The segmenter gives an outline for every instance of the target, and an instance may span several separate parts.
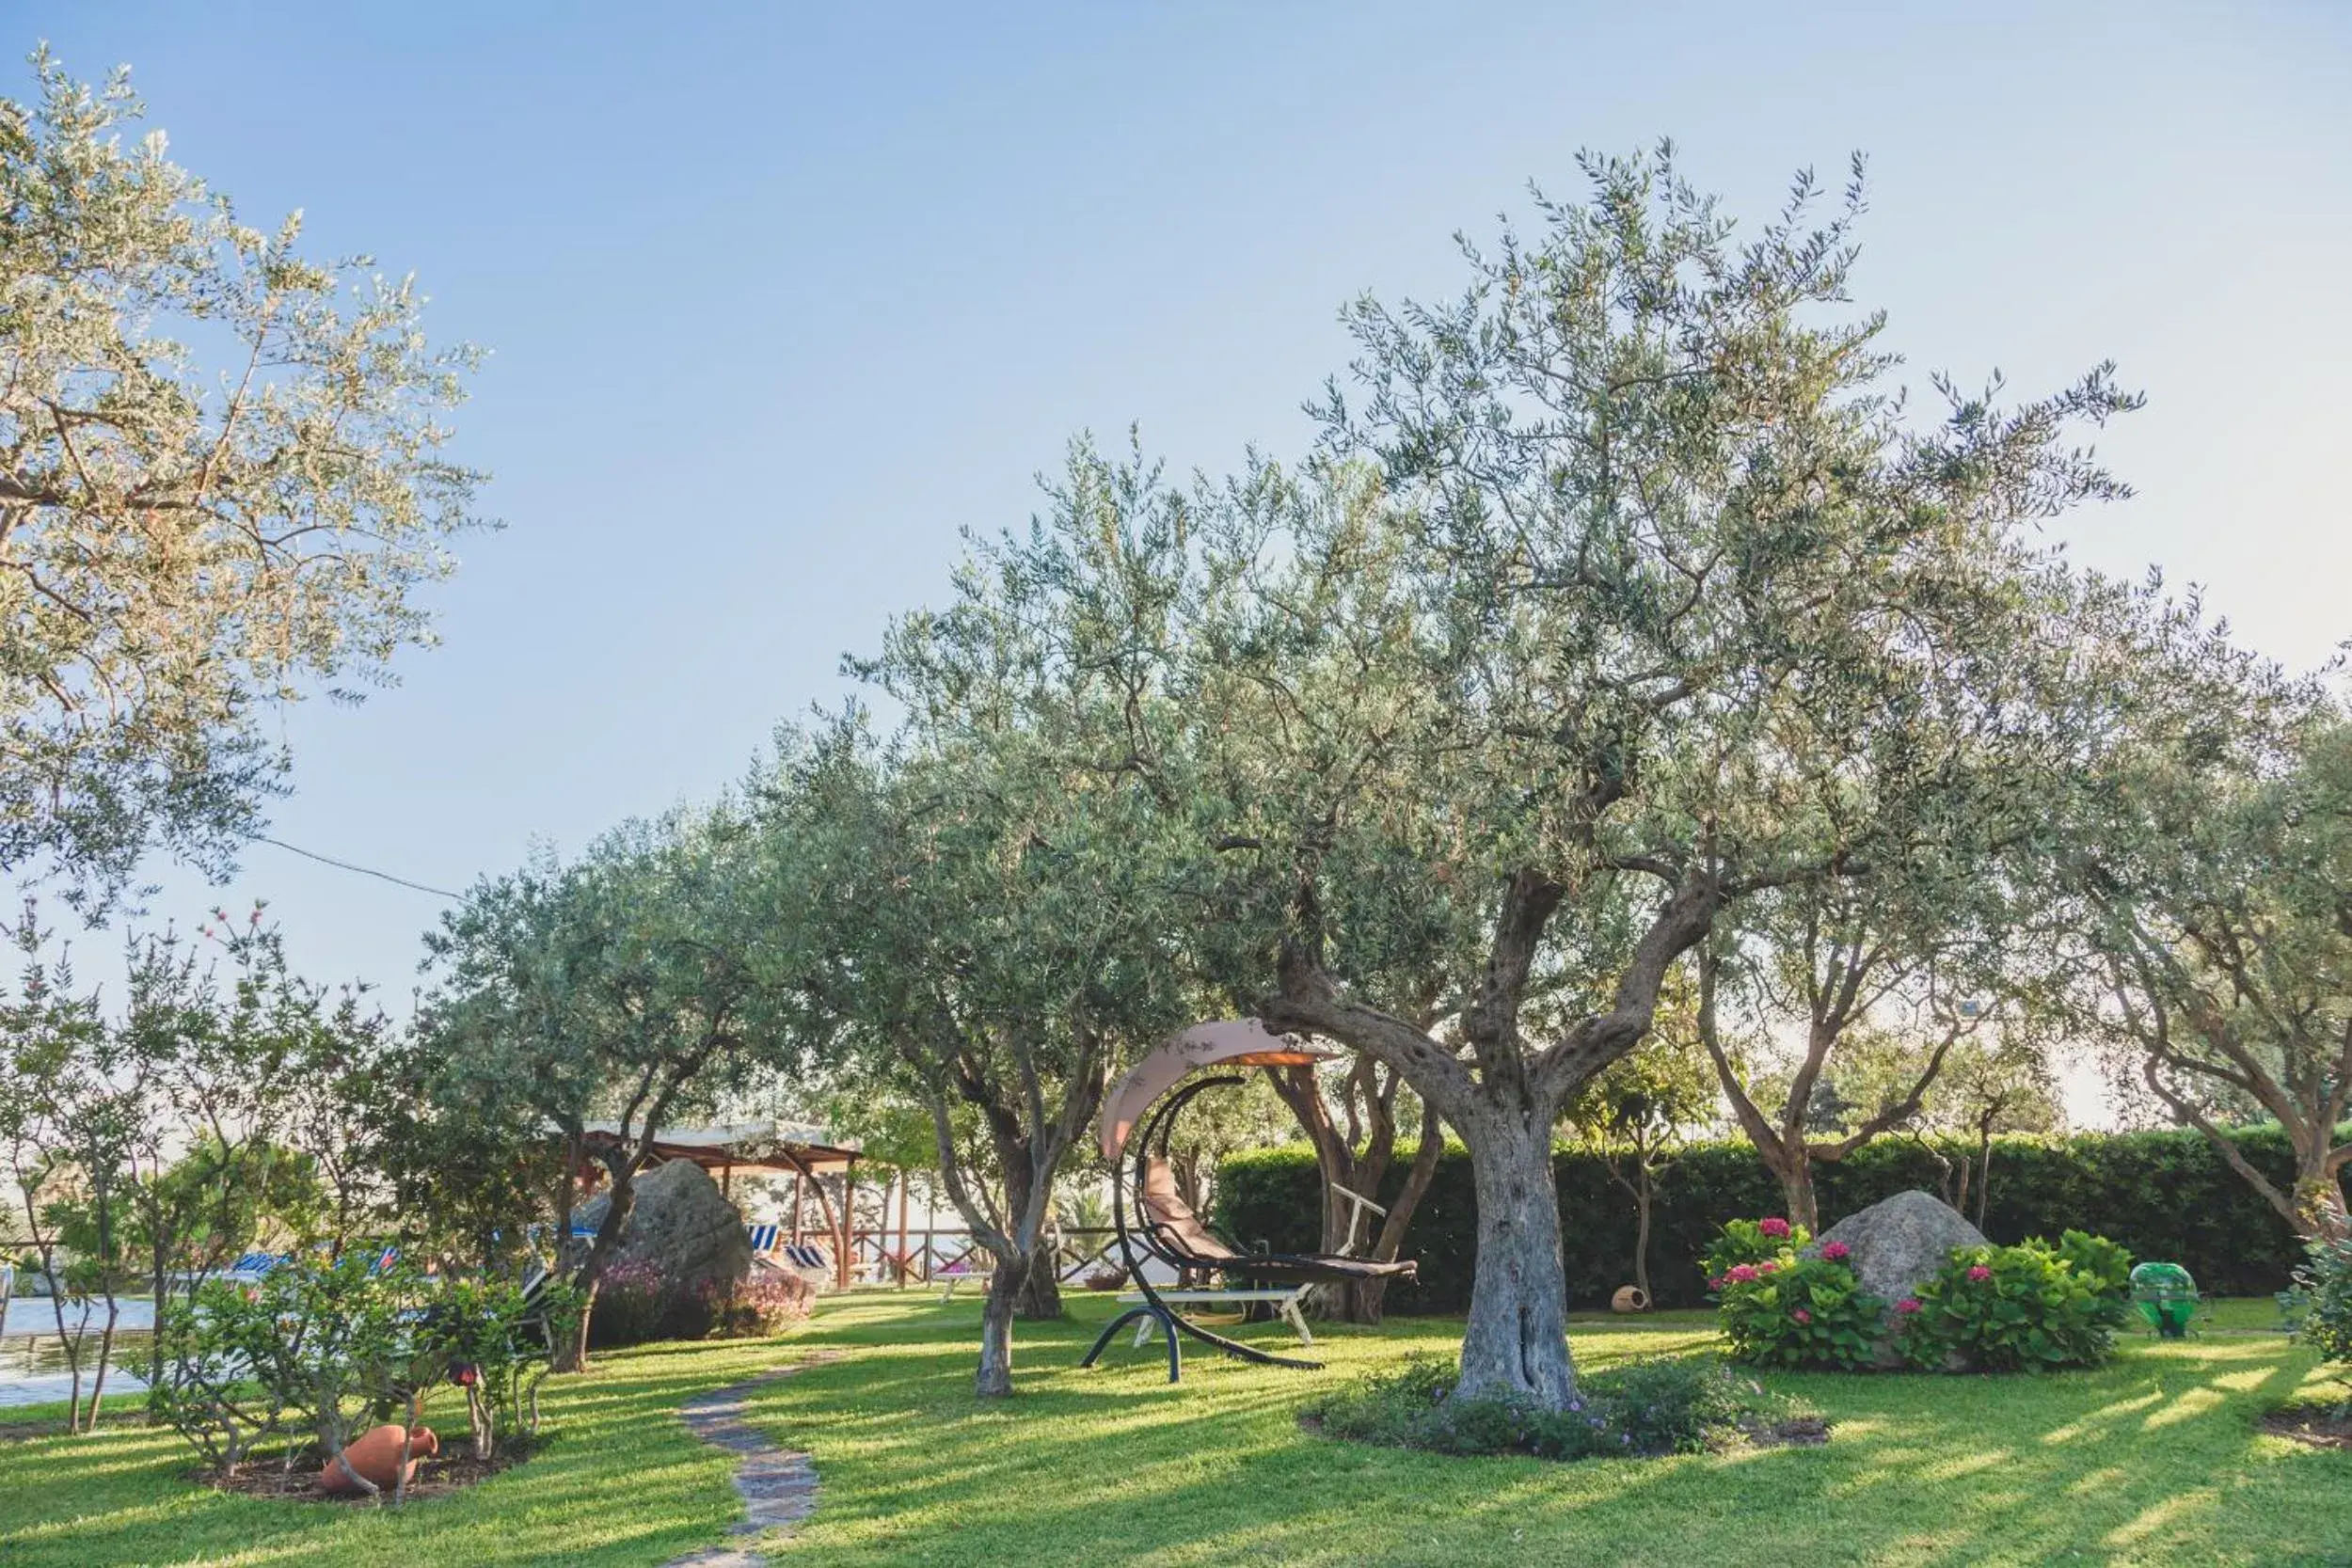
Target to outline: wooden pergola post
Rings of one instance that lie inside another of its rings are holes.
[[[843,1173],[843,1201],[839,1217],[839,1244],[835,1253],[836,1289],[846,1290],[850,1287],[851,1273],[851,1253],[854,1243],[854,1208],[855,1157],[851,1156],[845,1162]]]
[[[899,1289],[905,1290],[909,1284],[910,1262],[908,1251],[909,1188],[911,1180],[909,1173],[902,1167],[898,1173],[898,1196],[896,1271]]]
[[[803,1193],[802,1173],[796,1168],[793,1173],[791,1213],[791,1243],[797,1246],[803,1243]]]

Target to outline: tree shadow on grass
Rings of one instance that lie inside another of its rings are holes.
[[[1057,1341],[1039,1334],[1016,1400],[983,1407],[968,1395],[969,1355],[926,1346],[894,1351],[889,1401],[871,1400],[840,1365],[762,1390],[753,1415],[781,1440],[814,1450],[826,1488],[818,1515],[783,1560],[988,1562],[1005,1560],[1465,1563],[1510,1558],[1694,1567],[1712,1562],[2041,1562],[2076,1551],[2095,1560],[2324,1560],[2328,1542],[2352,1540],[2352,1461],[2261,1438],[2253,1423],[2301,1382],[2303,1363],[2278,1345],[2212,1346],[2183,1356],[2128,1351],[2103,1371],[2001,1379],[1910,1376],[1773,1379],[1823,1405],[1838,1423],[1829,1447],[1558,1465],[1518,1459],[1460,1459],[1327,1442],[1296,1428],[1295,1406],[1325,1379],[1188,1361],[1185,1384],[1172,1390],[1142,1366],[1081,1374],[1044,1365]],[[1588,1367],[1652,1350],[1626,1334],[1579,1351]],[[1332,1350],[1358,1367],[1404,1353],[1375,1338]],[[1434,1324],[1402,1337],[1443,1343],[1453,1325]]]

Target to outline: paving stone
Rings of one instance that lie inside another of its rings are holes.
[[[745,1505],[747,1518],[729,1527],[729,1534],[756,1534],[803,1521],[814,1512],[819,1481],[811,1455],[780,1448],[741,1418],[753,1390],[809,1367],[838,1359],[838,1353],[818,1353],[801,1363],[762,1372],[744,1382],[697,1396],[681,1406],[681,1417],[691,1432],[705,1444],[739,1455],[733,1484]],[[711,1547],[672,1560],[664,1568],[768,1568],[764,1555],[745,1547]]]

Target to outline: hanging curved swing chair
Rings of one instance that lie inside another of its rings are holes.
[[[1090,1368],[1120,1328],[1143,1319],[1153,1319],[1167,1341],[1170,1383],[1181,1377],[1180,1337],[1188,1337],[1235,1357],[1263,1365],[1315,1370],[1323,1363],[1273,1354],[1234,1340],[1186,1319],[1146,1277],[1144,1264],[1152,1259],[1179,1273],[1211,1272],[1263,1284],[1349,1283],[1371,1279],[1413,1279],[1417,1265],[1410,1260],[1386,1262],[1341,1254],[1243,1252],[1211,1231],[1179,1194],[1168,1151],[1179,1114],[1205,1091],[1247,1082],[1246,1072],[1227,1071],[1188,1083],[1183,1081],[1205,1069],[1311,1066],[1335,1055],[1270,1033],[1254,1018],[1195,1024],[1155,1048],[1119,1081],[1105,1101],[1100,1143],[1106,1161],[1117,1174],[1123,1154],[1131,1157],[1124,1178],[1113,1183],[1113,1219],[1129,1276],[1143,1299],[1106,1326],[1079,1364]],[[1355,1218],[1376,1204],[1341,1189],[1356,1204]]]

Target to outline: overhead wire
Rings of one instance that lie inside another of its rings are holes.
[[[268,835],[255,835],[257,840],[326,865],[370,877],[403,887],[452,900],[462,900],[464,895],[415,881],[375,869],[309,850]]]

